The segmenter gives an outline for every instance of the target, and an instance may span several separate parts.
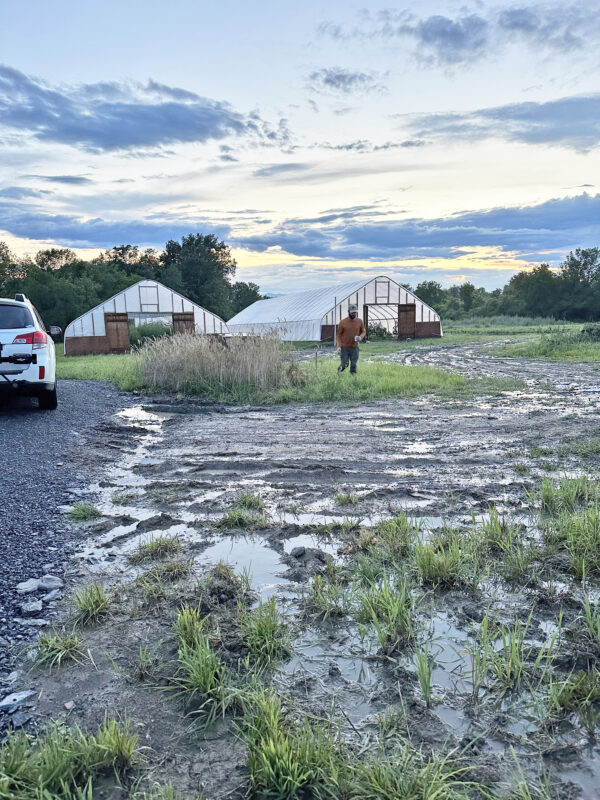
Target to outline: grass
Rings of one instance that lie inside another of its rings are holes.
[[[248,510],[261,511],[265,508],[265,503],[263,499],[259,494],[251,492],[248,488],[236,497],[234,505],[239,508]]]
[[[224,516],[215,523],[216,527],[225,530],[254,530],[266,528],[268,524],[267,518],[264,513],[258,513],[254,510],[248,510],[244,508],[233,507]]]
[[[219,716],[224,716],[232,701],[232,696],[225,666],[211,647],[208,635],[202,631],[198,631],[190,645],[182,641],[177,653],[178,668],[171,682],[172,688],[179,694],[184,696],[189,712],[200,719],[205,726],[211,725]]]
[[[548,513],[554,513],[562,511],[574,511],[577,507],[589,502],[597,496],[597,489],[594,483],[586,476],[580,477],[562,477],[557,485],[549,478],[542,478],[540,493],[540,503],[542,510]]]
[[[334,497],[336,504],[343,506],[352,505],[357,505],[360,499],[359,499],[358,495],[352,493],[346,492],[337,492]]]
[[[77,633],[54,630],[40,632],[35,663],[40,666],[47,666],[51,670],[55,667],[59,667],[68,662],[75,662],[79,663],[85,658],[84,649],[84,643]]]
[[[83,733],[79,728],[68,729],[56,723],[51,725],[44,735],[33,740],[25,734],[11,734],[0,748],[0,800],[74,800],[78,798],[91,798],[92,779],[97,774],[110,768],[120,775],[139,758],[138,736],[134,734],[128,721],[120,722],[106,717],[95,735]]]
[[[183,605],[178,612],[174,626],[179,644],[184,647],[193,648],[206,636],[207,618],[201,616],[199,607],[194,608],[188,605]]]
[[[69,357],[57,353],[57,377],[113,382],[126,391],[138,390],[157,391],[202,395],[216,401],[259,404],[342,402],[354,403],[373,399],[395,397],[414,397],[426,394],[436,394],[450,397],[494,393],[517,388],[521,383],[512,380],[468,379],[431,367],[362,362],[357,375],[351,380],[337,374],[337,364],[334,359],[321,359],[317,371],[312,363],[291,362],[288,347],[272,337],[234,339],[225,347],[218,340],[186,334],[147,342],[135,353],[120,355]]]
[[[165,558],[174,555],[179,552],[181,548],[181,544],[178,537],[170,535],[158,535],[150,539],[146,542],[139,544],[137,550],[133,553],[129,555],[128,560],[133,564],[137,564],[152,560]]]
[[[432,704],[432,675],[435,662],[429,652],[429,646],[427,642],[424,647],[419,649],[415,652],[414,659],[415,667],[421,690],[427,707],[430,708]]]
[[[430,584],[435,588],[442,588],[446,589],[463,584],[462,569],[464,557],[457,540],[457,538],[447,544],[441,544],[417,543],[414,556],[416,568],[419,576],[424,583]]]
[[[99,584],[92,584],[74,592],[74,598],[76,609],[75,620],[84,625],[95,624],[105,619],[110,615],[111,609],[111,601],[103,586]]]
[[[75,521],[88,521],[96,519],[101,516],[101,512],[91,503],[84,501],[76,502],[68,513],[69,518]]]
[[[378,584],[372,584],[360,592],[358,598],[359,605],[357,616],[360,623],[372,625],[379,645],[383,654],[390,654],[398,652],[405,646],[414,642],[417,635],[417,625],[415,613],[415,600],[412,594],[408,580],[405,576],[399,575],[392,579],[386,577]]]
[[[573,325],[566,327],[547,331],[536,339],[527,342],[508,345],[503,349],[502,354],[514,357],[537,359],[559,362],[594,362],[600,360],[600,342],[590,340],[581,336],[581,326]]]
[[[326,620],[330,617],[336,617],[344,615],[345,611],[345,593],[340,583],[333,580],[328,580],[321,575],[316,574],[310,581],[306,601],[306,610],[309,615],[317,619]]]
[[[189,576],[192,570],[192,560],[184,561],[170,561],[163,564],[159,564],[145,572],[136,579],[135,584],[140,588],[144,600],[149,603],[153,603],[163,599],[166,595],[166,586]]]
[[[267,601],[260,600],[258,605],[255,609],[247,610],[239,603],[238,608],[238,623],[245,643],[251,657],[262,664],[267,665],[290,656],[291,648],[288,629],[280,618],[276,606],[274,597]]]
[[[564,511],[547,523],[546,536],[551,544],[566,550],[569,555],[571,571],[580,579],[584,578],[586,574],[600,574],[600,505],[596,503],[591,507],[578,512]]]

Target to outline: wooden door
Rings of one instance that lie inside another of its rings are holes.
[[[416,305],[413,304],[398,305],[398,338],[412,338],[415,336],[416,324]]]
[[[110,353],[120,353],[127,352],[130,348],[129,326],[127,313],[105,313],[104,316],[107,342]]]
[[[173,334],[184,333],[195,333],[195,327],[194,312],[173,312]]]

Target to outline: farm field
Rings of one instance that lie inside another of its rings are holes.
[[[595,736],[600,717],[600,653],[598,467],[600,461],[599,366],[489,357],[478,342],[445,348],[427,346],[376,355],[379,360],[427,366],[464,377],[517,382],[520,388],[466,396],[423,395],[349,404],[236,407],[159,396],[120,411],[70,457],[92,477],[71,512],[77,543],[71,594],[50,629],[43,629],[28,684],[36,690],[34,722],[58,719],[109,739],[105,715],[128,728],[139,752],[121,760],[121,783],[90,766],[77,780],[95,797],[202,797],[479,798],[595,798],[600,777],[600,755]]]

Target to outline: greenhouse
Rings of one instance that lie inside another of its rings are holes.
[[[177,292],[153,280],[142,280],[95,307],[73,321],[66,328],[64,338],[66,356],[126,352],[130,347],[130,329],[149,323],[161,323],[170,328],[174,333],[189,332],[208,334],[222,334],[227,332],[227,325],[220,317],[194,303]]]
[[[442,336],[442,329],[439,315],[410,291],[399,284],[391,278],[383,276],[367,280],[354,281],[327,288],[320,288],[258,301],[234,316],[228,323],[229,332],[233,334],[248,333],[258,334],[275,333],[285,341],[332,341],[336,324],[348,314],[348,306],[352,303],[358,305],[358,314],[363,320],[370,335],[387,335],[399,338],[413,338]]]

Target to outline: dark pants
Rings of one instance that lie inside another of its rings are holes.
[[[359,356],[359,346],[354,347],[341,347],[341,363],[339,369],[341,371],[345,370],[350,361],[350,373],[355,375]]]

